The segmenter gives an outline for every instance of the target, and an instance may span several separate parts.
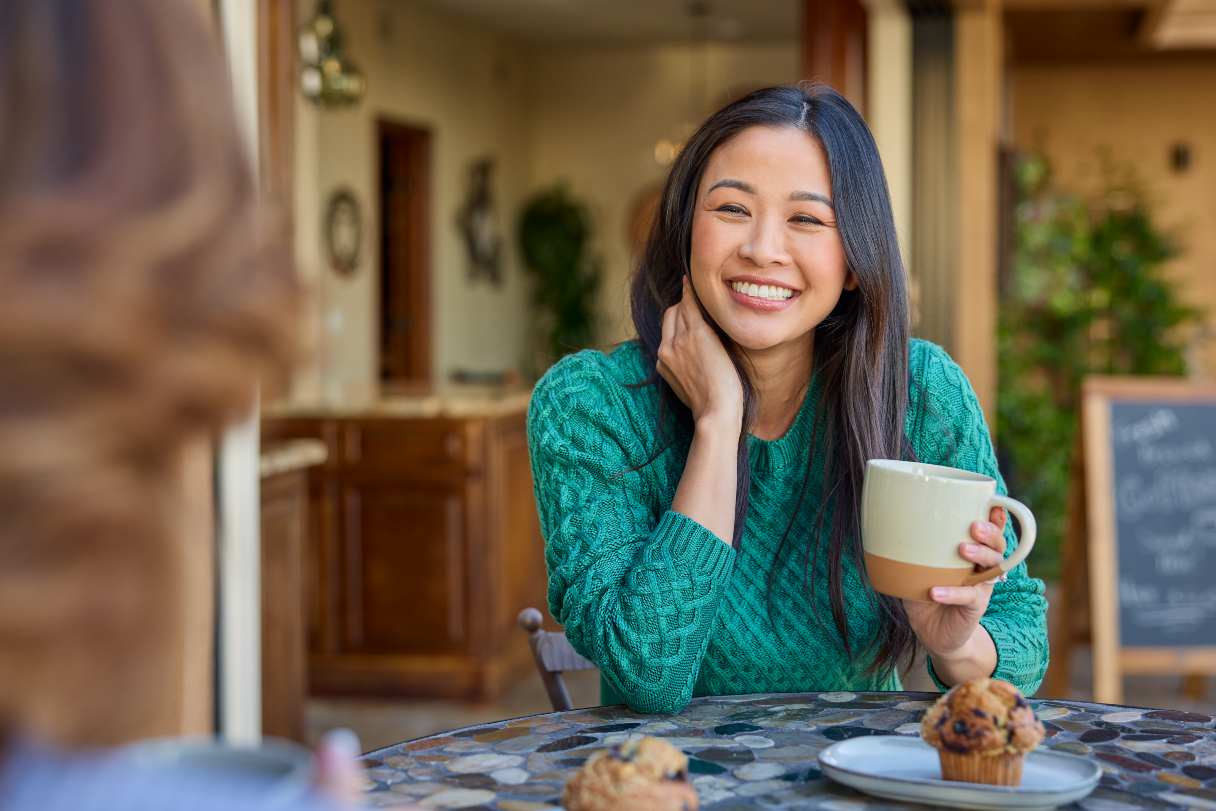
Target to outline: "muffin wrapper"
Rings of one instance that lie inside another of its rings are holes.
[[[1021,783],[1024,754],[1018,753],[1003,753],[998,755],[960,754],[938,750],[943,780],[980,783],[992,785],[1017,786]]]

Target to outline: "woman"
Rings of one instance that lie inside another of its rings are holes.
[[[691,137],[673,167],[631,291],[637,338],[606,354],[586,350],[561,360],[537,385],[528,414],[536,498],[546,542],[550,608],[575,647],[602,669],[604,700],[651,712],[678,712],[694,695],[817,690],[898,689],[897,665],[923,645],[939,687],[992,673],[1031,694],[1048,665],[1043,585],[1019,565],[1003,583],[932,589],[933,602],[900,602],[870,589],[861,562],[858,517],[864,466],[869,458],[913,458],[978,471],[1000,479],[983,415],[964,373],[937,345],[910,339],[905,281],[881,162],[867,126],[845,99],[825,86],[799,86],[759,90],[717,112]],[[1001,510],[975,524],[960,553],[979,568],[995,564],[1017,544]]]
[[[218,45],[184,0],[9,0],[0,29],[0,478],[0,809],[235,810],[261,808],[281,790],[246,777],[174,768],[138,768],[106,749],[166,724],[180,703],[184,572],[188,546],[210,548],[209,436],[249,409],[260,377],[281,378],[293,354],[298,283],[271,240],[259,237],[256,189],[235,123]],[[329,809],[353,803],[361,788],[357,743],[350,734],[330,737],[317,758],[321,788],[290,808]]]

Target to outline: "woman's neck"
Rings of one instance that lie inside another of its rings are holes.
[[[758,352],[743,350],[749,362],[756,399],[755,418],[750,430],[751,434],[765,440],[778,439],[786,433],[795,420],[803,402],[811,379],[813,348],[813,337],[808,339]]]

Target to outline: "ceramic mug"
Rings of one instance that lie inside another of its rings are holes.
[[[1022,562],[1034,546],[1037,526],[1032,512],[1021,502],[996,494],[995,479],[975,472],[918,462],[875,459],[867,463],[861,506],[862,536],[866,570],[875,591],[899,598],[928,601],[931,587],[974,585],[996,578]],[[974,521],[988,521],[991,508],[1000,506],[1016,517],[1022,531],[1016,550],[999,565],[976,572],[973,564],[959,554],[960,543],[971,541],[970,528]]]

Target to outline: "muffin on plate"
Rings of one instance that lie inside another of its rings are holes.
[[[663,740],[651,737],[643,737],[626,741],[611,749],[598,752],[591,756],[574,777],[567,783],[563,793],[563,806],[569,811],[630,811],[634,809],[646,809],[650,811],[697,811],[699,805],[697,793],[689,782],[687,758],[682,752]]]
[[[1016,687],[1002,680],[982,678],[956,685],[940,698],[926,713],[922,721],[921,737],[938,751],[943,779],[999,785],[1013,786],[1020,785],[1025,754],[1037,747],[1044,737],[1044,729],[1031,707]]]

